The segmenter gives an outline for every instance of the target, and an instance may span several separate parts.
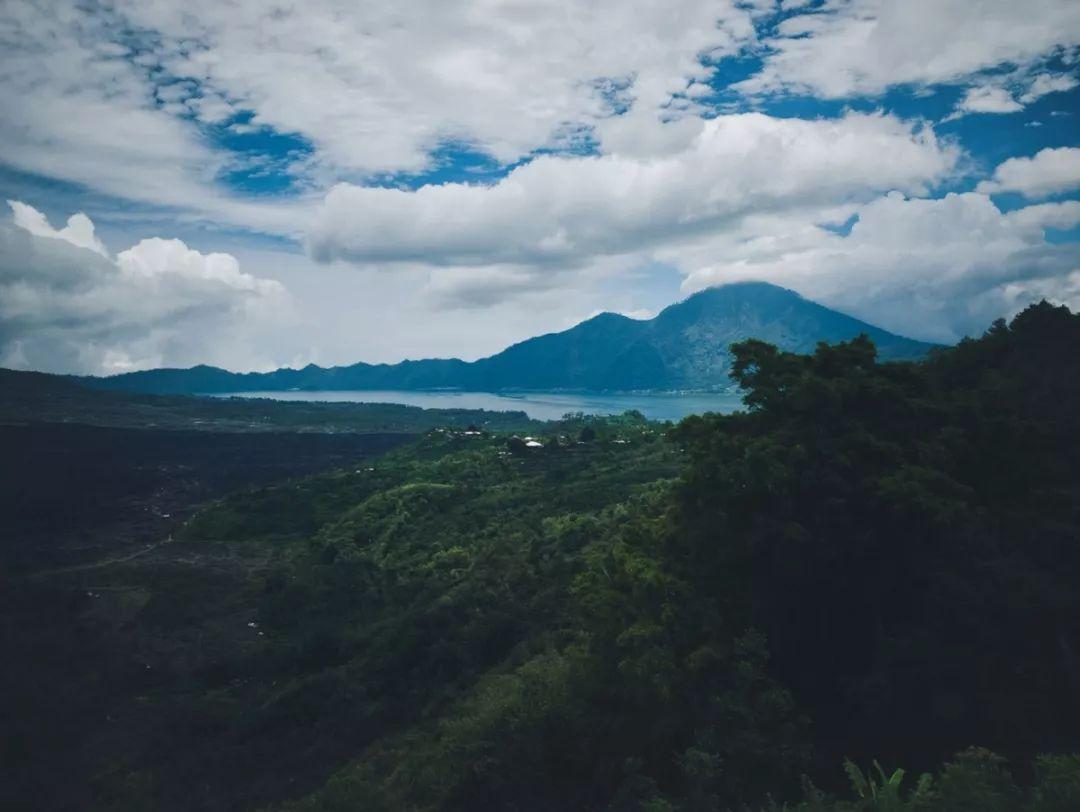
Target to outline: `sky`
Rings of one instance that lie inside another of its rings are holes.
[[[1080,309],[1080,3],[1070,0],[412,0],[404,2],[205,0],[5,0],[0,13],[0,367],[98,375],[203,362],[239,371],[436,357],[476,358],[608,310],[643,319],[705,287],[749,279],[770,281],[900,334],[951,343],[1044,298]]]

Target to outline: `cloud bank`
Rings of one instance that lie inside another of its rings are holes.
[[[1075,308],[1080,306],[1080,255],[1073,244],[1055,244],[1046,240],[1046,228],[1073,228],[1080,224],[1080,201],[1051,202],[1003,213],[986,194],[949,194],[939,199],[917,199],[893,192],[855,209],[856,220],[849,233],[774,221],[767,237],[722,241],[707,247],[714,260],[692,271],[683,286],[686,291],[744,279],[764,279],[794,288],[808,296],[898,332],[950,343],[965,335],[981,333],[994,318],[1014,313],[1030,302],[1045,297]]]
[[[54,229],[40,212],[25,204],[12,200],[13,219],[0,222],[0,366],[70,373],[111,373],[158,366],[251,362],[258,357],[259,336],[290,318],[291,302],[281,284],[246,274],[230,254],[196,252],[179,240],[145,239],[112,259],[94,234],[93,223],[84,214],[73,215],[64,229]]]
[[[996,168],[992,178],[979,184],[978,191],[986,193],[1016,192],[1028,198],[1041,198],[1080,189],[1080,147],[1044,148],[1031,158],[1021,157],[1008,159]]]
[[[516,169],[493,186],[456,183],[406,190],[339,184],[326,197],[309,235],[310,252],[320,261],[343,260],[363,264],[415,263],[474,270],[453,275],[459,286],[475,288],[477,296],[548,284],[552,274],[568,269],[587,270],[615,257],[640,255],[735,228],[746,216],[797,211],[814,218],[891,188],[919,194],[954,171],[960,151],[938,140],[931,128],[887,116],[850,113],[837,120],[778,119],[760,114],[730,115],[699,122],[681,150],[644,157],[618,154],[584,157],[544,156]]]
[[[525,165],[494,185],[445,184],[412,191],[340,185],[328,194],[311,236],[311,252],[322,260],[340,259],[363,265],[428,264],[442,267],[428,289],[442,307],[484,307],[502,299],[560,285],[563,274],[610,274],[656,260],[686,273],[685,291],[745,279],[763,279],[792,287],[809,296],[902,333],[946,342],[983,330],[992,319],[1043,295],[1074,304],[1080,258],[1075,245],[1049,243],[1045,230],[1076,227],[1080,203],[1043,204],[1004,213],[987,194],[1012,189],[1038,198],[1080,182],[1070,168],[1077,150],[1051,150],[1002,164],[980,192],[924,199],[926,191],[956,172],[962,154],[927,127],[887,116],[850,113],[836,120],[777,119],[759,114],[724,116],[703,123],[681,151],[653,157],[542,158]],[[839,224],[854,220],[849,234]]]

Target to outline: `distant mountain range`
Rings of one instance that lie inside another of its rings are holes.
[[[527,390],[655,391],[688,390],[716,390],[729,388],[730,344],[749,338],[759,338],[787,351],[811,352],[819,341],[834,343],[865,333],[878,345],[879,357],[888,360],[918,359],[935,345],[901,337],[813,302],[792,291],[766,283],[748,282],[707,289],[663,310],[652,320],[637,320],[613,313],[603,313],[562,332],[543,335],[513,345],[499,353],[470,363],[457,359],[431,359],[388,364],[358,364],[326,368],[314,365],[265,373],[234,373],[207,365],[184,369],[157,369],[102,378],[83,378],[81,382],[95,387],[162,394],[300,390],[451,389],[484,391]]]

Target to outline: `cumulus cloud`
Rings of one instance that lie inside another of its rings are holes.
[[[56,229],[51,226],[43,213],[22,202],[9,200],[8,203],[13,213],[13,220],[16,225],[37,236],[63,240],[72,245],[89,250],[104,257],[108,257],[108,252],[103,243],[97,238],[92,221],[82,212],[71,215],[63,229]]]
[[[986,193],[1017,192],[1028,198],[1046,197],[1080,188],[1080,147],[1045,148],[1031,158],[1021,157],[1011,158],[1000,164],[995,170],[992,178],[979,184],[978,191]]]
[[[54,229],[39,211],[23,203],[11,202],[14,219],[0,223],[0,365],[60,372],[111,373],[146,367],[214,362],[248,367],[268,364],[271,359],[260,357],[259,335],[290,316],[290,298],[281,284],[244,273],[233,256],[218,253],[201,254],[178,240],[146,239],[119,254],[114,262],[94,236],[93,223],[84,215],[74,215],[64,229]]]
[[[1080,81],[1068,74],[1048,73],[1043,73],[1034,77],[1027,89],[1020,97],[1020,101],[1027,104],[1052,93],[1068,91],[1080,85]]]
[[[781,21],[777,34],[766,41],[765,64],[759,73],[737,86],[745,92],[793,91],[831,98],[881,94],[890,87],[908,84],[964,83],[977,73],[1005,63],[1021,67],[1031,66],[1057,50],[1080,44],[1080,4],[1050,0],[982,0],[975,7],[967,0],[829,0],[822,7]]]
[[[969,113],[1007,114],[1021,111],[1029,104],[1049,94],[1069,90],[1080,84],[1077,80],[1068,74],[1046,73],[1031,74],[1023,68],[1001,77],[968,88],[947,120],[955,119]]]
[[[448,184],[409,190],[338,185],[329,192],[308,238],[312,254],[321,260],[343,259],[359,263],[422,262],[438,266],[526,266],[543,269],[585,266],[598,258],[644,251],[728,227],[750,213],[827,206],[864,198],[875,190],[900,189],[918,194],[950,174],[960,151],[938,140],[931,128],[907,123],[891,116],[850,113],[836,120],[779,119],[759,114],[724,115],[702,123],[680,152],[655,156],[542,157],[520,167],[493,185]]]
[[[133,279],[148,280],[176,277],[180,277],[190,281],[268,296],[280,293],[278,283],[257,278],[241,271],[236,257],[225,253],[214,253],[204,254],[189,248],[181,240],[156,238],[143,239],[136,245],[118,254],[117,265],[126,276]]]
[[[903,334],[951,342],[966,334],[978,334],[996,317],[1011,314],[1037,298],[1048,297],[1075,307],[1079,306],[1080,250],[1076,244],[1056,244],[1046,241],[1045,228],[1069,228],[1080,224],[1080,204],[1074,201],[1034,206],[1006,213],[997,208],[988,196],[977,193],[951,194],[939,199],[917,199],[894,192],[854,209],[857,220],[847,235],[801,222],[773,222],[768,236],[712,242],[683,260],[702,263],[689,274],[683,287],[689,291],[716,284],[747,279],[762,279],[789,286],[811,297]]]
[[[990,85],[983,85],[969,88],[957,106],[957,113],[992,113],[996,114],[1017,112],[1023,109],[1024,105],[1016,101],[1008,90],[1003,87]]]
[[[1071,200],[1066,201],[1033,205],[1012,211],[1008,214],[1009,219],[1021,226],[1030,226],[1043,229],[1047,228],[1064,230],[1072,228],[1080,223],[1080,201]]]

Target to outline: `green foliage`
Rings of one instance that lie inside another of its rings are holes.
[[[1064,755],[1044,755],[1039,756],[1036,760],[1037,783],[1033,791],[1033,808],[1039,812],[1065,812],[1080,809],[1080,754]]]
[[[901,812],[914,809],[925,808],[931,802],[933,779],[928,773],[920,776],[915,786],[906,798],[903,789],[905,771],[898,768],[888,775],[878,761],[873,761],[871,770],[864,774],[862,770],[850,760],[844,760],[844,770],[849,778],[853,790],[858,799],[859,808],[876,812]]]
[[[377,740],[312,803],[335,809],[329,799],[380,797],[386,808],[448,809],[513,808],[528,798],[536,809],[721,810],[795,796],[812,754],[839,761],[841,747],[866,762],[875,751],[924,767],[966,739],[1002,741],[1027,758],[1046,742],[1069,743],[1077,716],[1066,653],[1076,648],[1080,557],[1066,542],[1078,530],[1067,493],[1077,493],[1080,423],[1061,401],[1076,401],[1077,355],[1058,351],[1063,344],[1078,348],[1076,318],[1044,307],[923,364],[878,364],[874,345],[863,337],[798,357],[753,340],[734,347],[733,377],[747,391],[747,413],[689,418],[670,433],[688,464],[678,479],[640,469],[671,447],[646,443],[649,427],[633,414],[597,425],[572,414],[549,438],[596,430],[583,445],[547,444],[554,452],[506,457],[493,483],[480,457],[448,456],[409,473],[407,486],[384,489],[316,534],[314,544],[353,550],[367,564],[341,583],[351,597],[361,579],[377,602],[337,599],[326,605],[336,619],[362,608],[364,623],[352,627],[338,656],[365,675],[389,667],[395,680],[429,696],[418,716],[395,715],[398,733]],[[957,754],[936,779],[845,762],[854,798],[833,800],[804,778],[801,810],[1026,810],[1067,808],[1075,796],[1075,764],[1066,758],[1039,761],[1039,784],[1018,787],[1000,756],[974,748]],[[289,605],[315,611],[338,575],[316,568],[293,577],[308,591]],[[389,608],[414,626],[406,647],[387,648],[372,631]],[[633,490],[616,485],[628,465],[638,466]],[[455,651],[452,668],[429,653]],[[445,492],[422,483],[454,483]]]
[[[768,636],[775,675],[811,714],[822,741],[834,743],[822,756],[841,758],[839,744],[862,754],[886,751],[903,760],[926,759],[922,746],[930,729],[940,753],[973,741],[1005,742],[1026,759],[1047,746],[1072,746],[1080,717],[1075,650],[1080,642],[1080,550],[1071,542],[1080,532],[1075,506],[1080,473],[1080,317],[1044,303],[922,364],[878,364],[873,344],[862,338],[799,357],[754,340],[734,346],[733,376],[747,391],[748,413],[688,418],[672,434],[692,460],[680,491],[682,547],[692,590],[713,582],[737,597],[732,608]]]
[[[1006,759],[984,748],[970,748],[957,754],[954,760],[946,765],[939,782],[939,794],[944,807],[959,812],[974,812],[979,809],[988,812],[1011,812],[1022,809],[1022,795],[1012,778]]]
[[[1077,809],[1076,801],[1080,796],[1080,755],[1040,756],[1036,761],[1037,782],[1032,786],[1022,786],[1015,783],[1004,758],[984,748],[969,748],[955,756],[936,778],[924,773],[913,787],[904,787],[904,770],[898,769],[888,774],[875,760],[871,769],[865,773],[849,759],[844,762],[844,771],[848,776],[852,798],[831,798],[806,781],[803,801],[793,805],[770,804],[763,812],[917,812],[961,812],[977,810],[984,812],[1054,812]]]
[[[686,419],[669,433],[632,412],[605,419],[574,415],[530,432],[548,439],[547,449],[527,448],[487,426],[481,435],[441,427],[364,467],[243,492],[211,505],[189,523],[183,542],[229,542],[257,550],[260,635],[238,666],[190,680],[178,705],[220,754],[265,754],[305,778],[286,808],[299,810],[611,810],[614,812],[1064,812],[1080,798],[1080,757],[1039,755],[1032,773],[1015,779],[1004,756],[973,747],[957,754],[931,778],[927,771],[971,741],[984,742],[1026,766],[1043,751],[1067,752],[1080,744],[1080,318],[1045,304],[923,363],[882,363],[866,337],[791,355],[757,340],[734,345],[733,378],[746,391],[747,412]],[[117,798],[155,790],[161,773],[114,771]]]
[[[635,523],[634,515],[680,471],[679,451],[667,444],[596,443],[515,457],[501,453],[504,437],[456,439],[434,434],[417,444],[377,460],[373,470],[315,478],[281,489],[306,489],[297,501],[335,506],[315,513],[321,523],[305,541],[289,542],[267,587],[259,620],[278,663],[273,670],[292,674],[274,688],[251,717],[252,733],[299,739],[332,736],[362,758],[317,797],[328,809],[363,798],[370,808],[479,808],[525,790],[571,800],[595,782],[595,793],[614,781],[625,756],[625,742],[593,728],[588,707],[609,692],[607,667],[596,661],[569,594],[598,542]],[[251,494],[222,501],[190,526],[217,527],[216,514],[242,516]],[[614,419],[606,430],[617,433],[643,420]],[[405,755],[389,772],[376,766]],[[566,782],[551,782],[555,773],[567,775]],[[584,774],[574,763],[594,765]]]

